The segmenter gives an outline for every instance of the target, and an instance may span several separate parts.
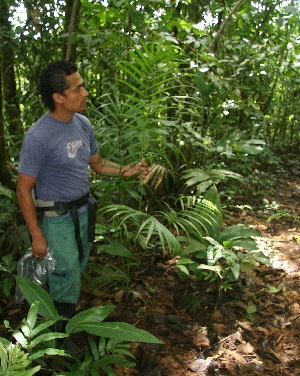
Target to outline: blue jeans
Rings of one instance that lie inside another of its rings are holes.
[[[68,215],[52,218],[44,216],[41,226],[42,231],[47,241],[49,249],[50,249],[56,262],[56,266],[54,270],[49,276],[49,291],[51,298],[55,301],[75,304],[79,301],[81,286],[81,276],[87,265],[91,247],[91,243],[88,242],[88,211],[86,210],[79,214],[80,230],[83,248],[83,258],[80,263],[78,248],[75,238],[75,230],[72,218]]]

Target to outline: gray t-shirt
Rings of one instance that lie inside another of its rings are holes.
[[[63,202],[69,202],[77,199],[87,193],[89,189],[88,163],[90,156],[95,155],[99,149],[90,121],[84,116],[78,113],[74,114],[72,121],[68,122],[62,122],[53,118],[48,111],[28,130],[24,138],[20,154],[19,164],[18,168],[19,172],[29,176],[37,177],[36,190],[37,197],[43,200],[49,201],[51,200]]]

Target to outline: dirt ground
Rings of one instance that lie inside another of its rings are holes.
[[[292,177],[278,182],[275,194],[269,201],[273,205],[265,210],[238,209],[228,213],[227,224],[243,223],[260,231],[262,235],[261,246],[268,253],[273,267],[261,265],[252,276],[246,276],[236,285],[234,290],[219,295],[217,287],[205,282],[179,280],[170,260],[150,259],[134,277],[134,289],[129,296],[119,292],[113,295],[98,293],[87,302],[86,298],[81,302],[82,307],[113,303],[116,307],[112,320],[128,322],[148,331],[163,341],[162,345],[139,344],[134,349],[137,365],[135,369],[117,369],[117,376],[155,376],[246,375],[275,376],[282,375],[293,376],[300,375],[300,298],[299,294],[300,280],[300,221],[292,216],[288,216],[268,222],[269,216],[274,213],[272,206],[280,206],[280,210],[299,215],[300,177]],[[255,312],[251,312],[251,307],[255,307]]]

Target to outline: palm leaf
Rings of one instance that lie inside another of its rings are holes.
[[[205,192],[208,188],[216,184],[225,179],[230,178],[236,179],[241,181],[242,177],[241,175],[228,170],[222,169],[211,169],[206,171],[200,168],[196,168],[192,169],[189,169],[183,172],[182,179],[186,180],[184,184],[188,187],[192,187],[195,186],[198,194]]]
[[[154,217],[148,214],[123,205],[109,205],[102,209],[104,213],[114,213],[111,218],[119,229],[123,228],[127,228],[127,226],[132,225],[137,229],[135,238],[137,239],[142,233],[146,238],[146,244],[148,244],[151,238],[155,237],[159,238],[162,249],[166,251],[167,246],[171,253],[181,253],[181,248],[180,244],[176,238],[171,232],[170,230]]]

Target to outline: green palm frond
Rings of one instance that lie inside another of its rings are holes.
[[[191,169],[185,170],[182,176],[182,179],[186,180],[185,185],[188,187],[195,187],[199,195],[204,192],[209,188],[228,178],[236,179],[241,181],[242,177],[241,175],[228,170],[222,169],[214,169],[206,170],[199,168],[195,168]]]
[[[184,227],[186,233],[194,236],[200,240],[202,240],[204,236],[218,237],[219,236],[222,224],[222,217],[220,212],[217,206],[207,199],[203,199],[198,202],[194,206],[181,211],[178,216],[177,223],[181,224],[182,228]]]
[[[179,199],[182,208],[177,217],[177,222],[188,236],[189,233],[199,239],[197,240],[203,241],[203,236],[219,237],[222,225],[222,210],[219,196],[216,187],[212,186],[205,194],[202,199],[196,196],[184,196]]]
[[[129,282],[129,275],[125,271],[118,267],[114,265],[102,265],[98,263],[90,263],[88,266],[88,271],[92,272],[92,276],[87,272],[83,274],[82,283],[83,289],[85,292],[92,293],[97,289],[100,291],[107,291],[113,287],[117,287],[119,288]]]
[[[218,238],[222,227],[222,218],[219,199],[216,189],[213,187],[207,193],[205,198],[196,200],[194,205],[189,207],[184,207],[180,212],[176,211],[166,204],[167,210],[158,212],[156,216],[139,211],[124,205],[110,205],[103,208],[103,212],[111,215],[111,219],[118,229],[122,229],[127,231],[130,226],[135,233],[135,239],[142,236],[145,239],[143,243],[147,246],[151,239],[159,239],[160,245],[164,252],[168,249],[171,254],[182,254],[182,247],[180,243],[180,236],[183,234],[188,237],[193,237],[205,243],[204,237],[208,236]]]
[[[164,252],[166,252],[166,245],[171,254],[177,254],[177,255],[182,253],[182,248],[179,242],[169,229],[165,227],[162,223],[152,216],[149,217],[143,224],[139,230],[138,235],[146,233],[146,245],[152,236],[158,236],[162,247]]]
[[[103,213],[113,213],[111,219],[117,227],[117,229],[124,229],[127,231],[128,226],[133,226],[136,235],[135,236],[136,240],[141,235],[145,237],[145,242],[146,246],[149,243],[150,239],[154,237],[160,239],[160,244],[164,252],[169,251],[173,254],[181,254],[181,246],[179,242],[169,229],[157,219],[155,217],[124,205],[110,205],[103,208]]]

